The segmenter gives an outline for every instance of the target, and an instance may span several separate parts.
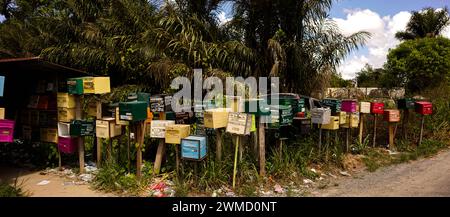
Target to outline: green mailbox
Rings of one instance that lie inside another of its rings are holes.
[[[147,102],[139,101],[135,101],[131,102],[120,102],[119,105],[119,110],[120,120],[132,121],[135,122],[139,121],[143,121],[147,119]]]
[[[67,85],[68,93],[71,94],[78,95],[82,95],[84,91],[83,86],[83,78],[69,78],[67,81]]]
[[[397,101],[397,105],[398,109],[405,110],[414,109],[415,107],[415,100],[411,98],[403,98],[405,99],[400,99]]]
[[[260,108],[260,103],[264,101],[261,99],[249,99],[251,100],[246,100],[244,104],[245,112],[246,113],[253,114],[257,116],[266,116],[270,115],[270,110],[269,106],[268,106],[264,108]],[[253,108],[252,105],[256,106],[256,108]]]
[[[95,128],[94,121],[82,120],[75,120],[71,122],[70,127],[70,135],[73,136],[93,136],[95,133]]]

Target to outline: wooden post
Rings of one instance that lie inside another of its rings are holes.
[[[403,136],[405,140],[408,140],[408,136],[407,127],[409,120],[409,110],[407,109],[404,110],[403,119],[402,126]]]
[[[163,157],[164,156],[165,148],[165,141],[164,139],[160,139],[159,142],[156,155],[154,166],[154,170],[155,174],[159,174]],[[165,116],[164,112],[160,112],[160,120],[164,120],[165,118]]]
[[[376,139],[377,125],[377,114],[374,114],[374,120],[373,124],[374,123],[373,138],[373,142],[372,146],[375,147],[376,143]]]
[[[97,138],[96,136],[97,150],[97,167],[99,168],[101,167],[102,153],[102,142],[103,142],[101,138]],[[96,119],[98,120],[102,119],[102,113],[101,104],[102,103],[98,102],[96,104]]]
[[[360,113],[360,119],[359,134],[359,143],[362,144],[363,140],[363,136],[364,120],[364,113]]]
[[[319,152],[319,156],[320,155],[322,147],[322,128],[321,124],[317,125],[319,126],[319,145],[318,143],[319,149],[318,147],[319,151],[318,149]]]
[[[237,136],[236,141],[235,149],[234,166],[233,173],[233,177],[232,186],[234,190],[235,188],[236,177],[237,171],[238,156],[239,142],[239,136]]]
[[[84,138],[82,137],[80,137],[78,141],[78,145],[79,161],[79,171],[80,173],[84,173],[84,165],[85,161],[84,156]],[[75,101],[76,99],[76,118],[77,120],[81,120],[83,118],[82,115],[81,96],[76,96]]]
[[[329,146],[331,142],[330,141],[330,132],[328,129],[326,132],[326,152],[325,161],[328,162],[329,152]]]
[[[264,124],[262,120],[263,117],[260,117],[260,119],[258,128],[259,136],[258,134],[259,144],[259,162],[260,176],[263,177],[266,175],[265,164],[266,164],[265,153],[265,128]]]
[[[107,160],[110,161],[112,160],[112,150],[113,142],[113,138],[109,138],[108,140],[107,153]],[[109,133],[110,132],[114,129],[109,129]]]
[[[350,130],[351,124],[350,122],[349,128],[346,129],[345,136],[345,151],[348,153],[350,146]]]
[[[176,170],[177,174],[179,174],[180,168],[180,156],[179,149],[179,145],[174,144],[176,155]]]
[[[127,163],[128,173],[130,173],[131,169],[131,157],[130,153],[131,145],[131,136],[132,126],[130,123],[128,126],[128,130],[127,134],[128,138],[127,145],[127,158],[128,162]]]
[[[62,168],[62,161],[61,156],[62,158],[60,150],[58,148],[58,163],[59,167],[58,165],[59,168],[58,168],[61,172]]]
[[[217,129],[216,132],[216,159],[218,162],[222,161],[222,134],[221,129]]]
[[[389,123],[389,149],[393,148],[394,146],[394,137],[395,139],[394,125],[393,123]]]
[[[335,145],[337,145],[339,141],[338,132],[338,130],[335,130],[335,136],[334,134],[335,140]]]
[[[252,133],[253,135],[253,150],[254,156],[256,156],[258,162],[259,158],[258,155],[258,132],[256,131]]]
[[[245,138],[241,138],[243,139],[242,143],[239,147],[239,161],[242,161],[243,157],[244,150]]]
[[[420,132],[419,143],[418,145],[420,146],[422,142],[423,138],[424,125],[425,117],[426,116],[422,115],[421,125]]]
[[[136,154],[137,154],[136,159],[137,165],[137,177],[140,178],[142,177],[142,148],[144,141],[145,128],[144,121],[143,123],[142,121],[138,123],[137,132],[136,131],[137,145],[138,143]]]

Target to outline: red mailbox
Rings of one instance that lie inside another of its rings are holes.
[[[432,107],[432,103],[423,101],[420,101],[415,103],[415,111],[420,114],[425,115],[431,115],[433,111]]]
[[[400,111],[398,110],[385,110],[384,113],[384,117],[385,121],[390,122],[399,122],[400,120]]]
[[[374,102],[372,102],[371,105],[371,113],[374,114],[384,114],[384,103]]]

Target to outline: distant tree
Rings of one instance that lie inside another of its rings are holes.
[[[330,86],[335,88],[348,87],[352,87],[353,83],[352,80],[347,80],[343,78],[342,79],[342,75],[337,73],[334,73],[331,75]]]
[[[357,74],[357,81],[358,87],[381,87],[383,86],[382,82],[384,77],[384,71],[382,68],[378,68],[374,69],[371,65],[367,64],[366,64],[364,68],[359,72]]]
[[[418,92],[437,85],[450,81],[450,39],[442,37],[438,37],[436,38],[425,38],[405,41],[396,48],[391,50],[388,55],[388,59],[385,65],[386,73],[384,79],[386,86],[405,86],[409,92]]]
[[[448,8],[440,9],[426,8],[421,11],[413,11],[412,16],[407,26],[406,31],[396,33],[396,38],[400,40],[410,40],[418,38],[433,37],[437,37],[442,32],[444,28],[450,24],[450,18]]]

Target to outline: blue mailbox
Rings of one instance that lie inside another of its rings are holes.
[[[206,137],[204,136],[190,136],[181,140],[182,158],[186,160],[203,160],[206,156],[207,152],[207,148]]]

